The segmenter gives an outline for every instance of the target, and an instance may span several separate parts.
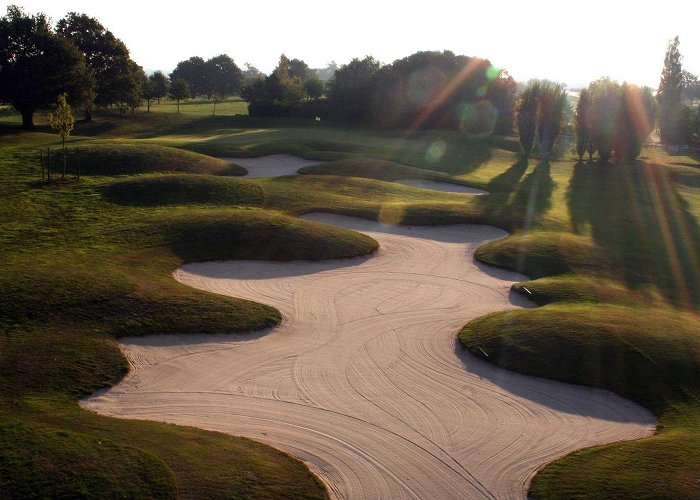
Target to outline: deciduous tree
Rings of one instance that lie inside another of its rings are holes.
[[[180,101],[188,98],[191,96],[189,87],[187,81],[181,78],[175,78],[171,83],[169,91],[169,94],[171,98],[177,101],[177,113],[181,112],[180,111]]]
[[[39,108],[48,106],[55,102],[56,96],[65,93],[74,105],[80,105],[90,98],[94,82],[79,50],[69,41],[53,32],[48,20],[44,14],[28,15],[19,7],[10,5],[4,17],[0,18],[0,99],[9,103],[21,113],[23,129],[33,129],[33,114]]]
[[[72,131],[74,127],[74,120],[73,111],[67,101],[67,96],[65,93],[58,96],[56,108],[47,114],[49,124],[61,137],[62,141],[63,163],[62,179],[66,177],[67,163],[66,145],[65,141]]]
[[[83,14],[70,12],[67,16],[59,21],[56,28],[57,32],[75,44],[84,56],[86,64],[92,71],[95,78],[95,90],[94,105],[105,107],[116,105],[134,108],[140,95],[140,88],[143,83],[143,71],[131,58],[126,45],[96,19]],[[92,114],[92,102],[86,102],[84,108],[86,121],[90,121]]]

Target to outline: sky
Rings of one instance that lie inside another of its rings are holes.
[[[169,2],[122,0],[16,0],[27,13],[45,12],[55,22],[72,11],[95,17],[127,45],[133,59],[147,71],[162,70],[168,74],[180,61],[193,56],[208,58],[225,52],[242,68],[247,61],[267,74],[275,67],[281,54],[304,60],[311,67],[325,67],[331,60],[343,65],[355,57],[373,56],[385,64],[421,50],[450,50],[458,54],[486,58],[499,68],[505,68],[518,82],[538,77],[565,83],[571,88],[581,87],[602,76],[657,88],[668,41],[679,35],[683,68],[700,75],[700,3],[692,0],[668,0],[652,3],[623,0],[563,2],[538,0],[522,1],[503,0],[478,2],[434,0],[421,2],[355,0],[351,2],[252,0],[244,2],[202,0]]]

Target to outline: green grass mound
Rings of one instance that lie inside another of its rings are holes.
[[[206,175],[188,174],[176,174],[153,177],[131,179],[107,185],[103,190],[105,197],[111,201],[119,204],[145,206],[166,205],[177,205],[197,203],[206,204],[237,205],[257,205],[263,203],[263,194],[260,187],[250,182],[232,178],[215,177]]]
[[[697,462],[700,451],[700,413],[696,406],[678,404],[667,412],[659,421],[660,432],[651,438],[625,443],[617,443],[576,452],[547,466],[535,476],[530,489],[530,497],[538,499],[585,498],[619,499],[624,498],[668,499],[682,499],[700,498],[700,485]]]
[[[580,303],[549,305],[538,309],[497,313],[474,320],[463,328],[459,337],[463,345],[473,353],[506,368],[542,377],[607,389],[636,401],[662,416],[657,434],[651,438],[634,442],[613,444],[578,452],[548,466],[535,477],[530,493],[533,498],[695,498],[699,494],[697,460],[700,455],[700,412],[696,405],[700,387],[700,317],[668,308],[646,308],[643,314],[635,307]]]
[[[472,321],[460,331],[460,340],[472,352],[483,356],[480,349],[486,352],[489,360],[501,366],[521,372],[568,382],[605,388],[634,400],[659,413],[674,401],[691,400],[700,390],[700,322],[697,316],[668,309],[649,310],[642,318],[636,308],[597,304],[556,304],[533,310],[524,310],[493,314]]]
[[[613,279],[598,276],[570,274],[544,277],[536,280],[515,284],[512,289],[519,291],[539,305],[543,305],[555,302],[579,302],[626,305],[635,306],[651,305],[663,299],[655,290],[631,290],[621,283]]]
[[[179,257],[185,262],[213,260],[240,259],[284,260],[311,260],[345,258],[367,255],[377,250],[378,243],[367,235],[325,224],[303,220],[276,212],[257,209],[240,209],[233,213],[229,211],[209,211],[193,214],[160,215],[153,229],[159,232]]]
[[[0,451],[0,491],[9,498],[52,498],[71,497],[94,498],[101,492],[110,492],[111,497],[130,498],[145,496],[151,498],[176,498],[175,479],[169,467],[156,457],[137,448],[116,443],[112,440],[43,425],[37,425],[12,419],[4,420],[0,424],[0,440],[5,444]]]
[[[535,278],[539,278],[544,276],[591,270],[607,269],[612,265],[603,254],[598,246],[587,237],[567,233],[543,231],[531,231],[514,235],[504,239],[491,242],[478,248],[475,255],[479,261],[496,266],[514,270]]]
[[[248,172],[243,168],[224,160],[192,152],[169,147],[151,144],[118,144],[96,144],[72,146],[68,148],[68,169],[69,173],[76,173],[79,165],[81,175],[127,175],[147,173],[184,173],[226,175],[244,175]],[[60,171],[63,167],[60,150],[55,150],[59,153],[52,161],[52,168],[55,173]]]
[[[388,161],[364,158],[341,160],[303,167],[298,171],[302,174],[315,175],[333,175],[349,177],[358,177],[389,181],[400,179],[423,179],[462,185],[468,184],[444,173],[400,164]]]

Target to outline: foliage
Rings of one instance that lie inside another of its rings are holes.
[[[74,119],[72,109],[68,103],[66,93],[59,95],[56,108],[47,114],[47,118],[50,126],[61,136],[64,148],[65,150],[65,138],[69,136],[74,127]]]
[[[26,15],[20,7],[10,5],[5,16],[0,19],[0,99],[9,103],[21,113],[24,129],[33,128],[33,113],[39,108],[48,106],[54,103],[57,95],[67,93],[70,102],[76,105],[83,103],[90,98],[93,80],[81,54],[75,46],[65,38],[54,33],[50,27],[48,19],[42,14]]]
[[[679,40],[677,35],[673,40],[669,41],[666,52],[660,81],[657,93],[657,98],[659,105],[659,131],[662,143],[667,144],[678,144],[682,142],[683,128],[679,119],[682,115],[683,72],[681,62],[682,57],[679,50]]]
[[[242,72],[231,58],[225,54],[221,54],[206,61],[204,65],[204,93],[208,99],[215,97],[220,100],[239,92],[242,80]]]
[[[72,42],[84,56],[86,64],[91,70],[95,78],[95,89],[94,104],[103,107],[115,105],[124,105],[133,109],[140,105],[141,88],[144,84],[145,78],[142,68],[133,61],[125,44],[117,38],[98,21],[83,14],[70,12],[67,16],[59,21],[56,28],[57,32]],[[85,102],[86,121],[91,119],[92,102]]]
[[[74,121],[73,112],[70,106],[67,102],[66,94],[61,94],[58,98],[56,108],[48,113],[47,116],[49,124],[61,137],[63,154],[63,167],[62,178],[65,178],[67,161],[66,148],[65,140],[70,134],[74,127]]]
[[[617,163],[624,163],[636,159],[641,152],[642,145],[652,131],[656,114],[656,104],[651,89],[638,87],[628,83],[619,84],[607,78],[602,78],[589,84],[588,88],[582,91],[577,108],[576,128],[578,140],[577,151],[581,157],[584,150],[588,150],[590,156],[597,150],[601,163],[607,163],[614,155]]]
[[[589,117],[591,95],[589,89],[582,89],[580,92],[575,114],[575,127],[577,140],[576,147],[576,152],[580,161],[582,161],[584,153],[589,152],[589,159],[591,158],[594,150],[592,143],[590,115]]]
[[[559,84],[551,84],[545,83],[540,85],[538,95],[538,106],[536,118],[537,124],[537,135],[541,158],[546,161],[549,157],[562,129],[565,112],[568,106],[567,94],[565,88]]]
[[[304,62],[297,60],[290,61],[283,53],[275,70],[267,77],[258,77],[247,81],[241,89],[241,97],[249,103],[248,114],[260,116],[283,116],[295,113],[301,103],[309,98],[304,82],[301,77],[293,73],[305,72],[311,74]],[[292,61],[296,68],[292,71]]]
[[[167,76],[161,71],[156,71],[151,75],[149,77],[149,82],[151,86],[153,97],[159,101],[162,98],[166,97],[168,92],[169,86],[169,80]]]
[[[327,84],[329,108],[333,118],[348,122],[357,123],[363,122],[369,118],[369,98],[374,77],[381,67],[381,63],[369,55],[362,60],[355,58],[347,64],[337,69]]]
[[[497,79],[490,84],[487,94],[488,100],[492,103],[496,110],[497,114],[496,122],[494,128],[494,133],[501,135],[510,135],[513,131],[515,116],[516,94],[517,84],[507,71],[503,70]]]
[[[534,146],[536,133],[537,121],[538,98],[540,85],[538,81],[531,81],[528,85],[520,94],[518,101],[517,118],[516,118],[520,144],[526,155],[530,154]]]
[[[179,62],[174,70],[170,73],[169,78],[172,84],[179,78],[187,83],[189,91],[189,97],[196,97],[200,95],[205,95],[207,87],[206,80],[206,74],[205,62],[203,58],[197,56],[193,56],[186,60]]]
[[[425,51],[416,53],[381,68],[374,77],[369,98],[371,124],[385,128],[402,129],[431,129],[442,128],[478,134],[492,134],[499,111],[489,99],[489,88],[498,83],[501,71],[485,59],[454,54],[450,52]]]
[[[180,108],[180,101],[189,98],[191,95],[189,86],[187,82],[182,78],[175,78],[171,83],[169,91],[169,96],[173,99],[177,101],[177,111],[179,114]]]

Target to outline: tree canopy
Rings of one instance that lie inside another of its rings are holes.
[[[92,98],[93,78],[85,63],[85,59],[75,45],[52,30],[48,20],[44,14],[27,15],[20,7],[10,5],[4,17],[0,18],[0,99],[9,103],[22,114],[23,128],[33,128],[33,114],[37,109],[48,106],[55,102],[58,95],[66,93],[69,101],[76,105],[83,105]]]
[[[116,105],[125,105],[132,108],[137,107],[141,92],[141,88],[144,84],[146,79],[141,67],[132,60],[125,44],[117,38],[96,19],[83,14],[71,12],[57,23],[56,31],[69,40],[80,50],[84,57],[87,65],[91,70],[95,79],[95,92],[94,105],[105,107]],[[91,116],[92,102],[85,102],[86,119],[89,120]]]

